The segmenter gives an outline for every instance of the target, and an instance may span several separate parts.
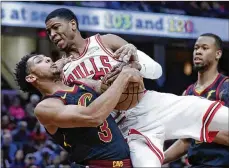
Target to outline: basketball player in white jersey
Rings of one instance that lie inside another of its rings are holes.
[[[177,96],[172,94],[160,93],[153,91],[147,91],[142,99],[137,106],[125,112],[126,119],[119,126],[124,135],[127,136],[129,130],[128,142],[130,149],[131,159],[134,167],[158,167],[162,165],[164,157],[163,152],[163,146],[164,140],[182,138],[186,137],[208,142],[212,140],[208,131],[228,130],[228,112],[228,108],[222,106],[220,102],[213,102],[193,96]],[[49,14],[46,19],[46,26],[47,32],[51,40],[61,51],[65,51],[68,57],[73,56],[75,60],[65,65],[63,69],[64,77],[64,81],[68,83],[81,78],[88,78],[96,80],[100,80],[104,76],[116,65],[121,61],[113,59],[115,50],[123,61],[139,61],[140,65],[140,71],[145,78],[155,79],[161,76],[161,68],[159,64],[154,61],[147,55],[140,51],[136,51],[134,47],[118,36],[110,34],[101,36],[98,34],[86,39],[82,38],[78,29],[78,24],[77,19],[73,12],[67,9],[62,8],[54,11]]]

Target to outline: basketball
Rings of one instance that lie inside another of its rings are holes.
[[[117,110],[127,110],[132,108],[137,105],[139,101],[142,97],[144,94],[144,88],[140,88],[138,83],[135,83],[131,82],[121,96],[119,102],[115,108]]]

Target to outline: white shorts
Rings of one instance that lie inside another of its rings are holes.
[[[209,135],[208,131],[208,127],[212,119],[218,108],[220,108],[221,104],[220,102],[210,101],[209,100],[194,96],[178,96],[173,94],[156,92],[157,91],[147,91],[142,99],[137,106],[127,111],[126,110],[125,119],[123,122],[119,123],[119,127],[123,133],[124,137],[128,137],[128,142],[130,147],[131,155],[131,159],[135,168],[139,166],[144,167],[150,166],[153,167],[161,166],[164,158],[163,153],[163,145],[164,141],[169,139],[190,138],[195,139],[199,141],[211,142],[213,138]],[[138,162],[141,160],[140,157],[142,158],[142,162]]]

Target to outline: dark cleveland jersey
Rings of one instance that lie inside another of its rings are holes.
[[[129,149],[128,145],[124,139],[119,129],[111,115],[104,121],[104,123],[97,127],[89,127],[67,128],[58,128],[58,131],[54,135],[50,135],[56,142],[69,152],[70,156],[70,162],[83,163],[89,160],[120,160],[129,158]],[[70,104],[83,106],[87,106],[95,100],[98,96],[94,90],[84,85],[75,84],[72,91],[59,91],[52,95],[44,98],[58,98],[64,102],[65,105]]]
[[[229,166],[229,150],[228,146],[218,144],[213,142],[211,143],[203,143],[192,139],[191,141],[191,145],[188,151],[188,159],[190,164],[192,165],[196,165],[217,166]],[[198,93],[195,89],[195,84],[189,86],[187,90],[186,91],[186,95],[191,95],[200,96],[214,101],[216,100],[220,100],[219,95],[219,93],[221,89],[223,82],[229,78],[221,74],[219,74],[213,83],[200,93]]]

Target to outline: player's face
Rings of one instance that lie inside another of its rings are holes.
[[[29,75],[27,76],[31,77],[32,81],[29,82],[31,82],[42,79],[49,79],[58,78],[56,77],[60,76],[61,71],[58,68],[53,62],[50,58],[43,55],[38,55],[31,57],[27,62],[27,66],[29,71]]]
[[[46,22],[46,30],[48,34],[50,39],[57,47],[58,48],[63,51],[69,47],[71,40],[75,39],[74,38],[75,32],[77,30],[75,21],[74,20],[70,21],[68,21],[64,19],[57,17],[51,19]]]
[[[197,40],[194,47],[193,56],[194,69],[195,69],[198,71],[203,71],[208,69],[210,65],[217,64],[218,62],[217,55],[218,57],[218,50],[215,43],[215,39],[211,37],[205,36],[200,36]]]

